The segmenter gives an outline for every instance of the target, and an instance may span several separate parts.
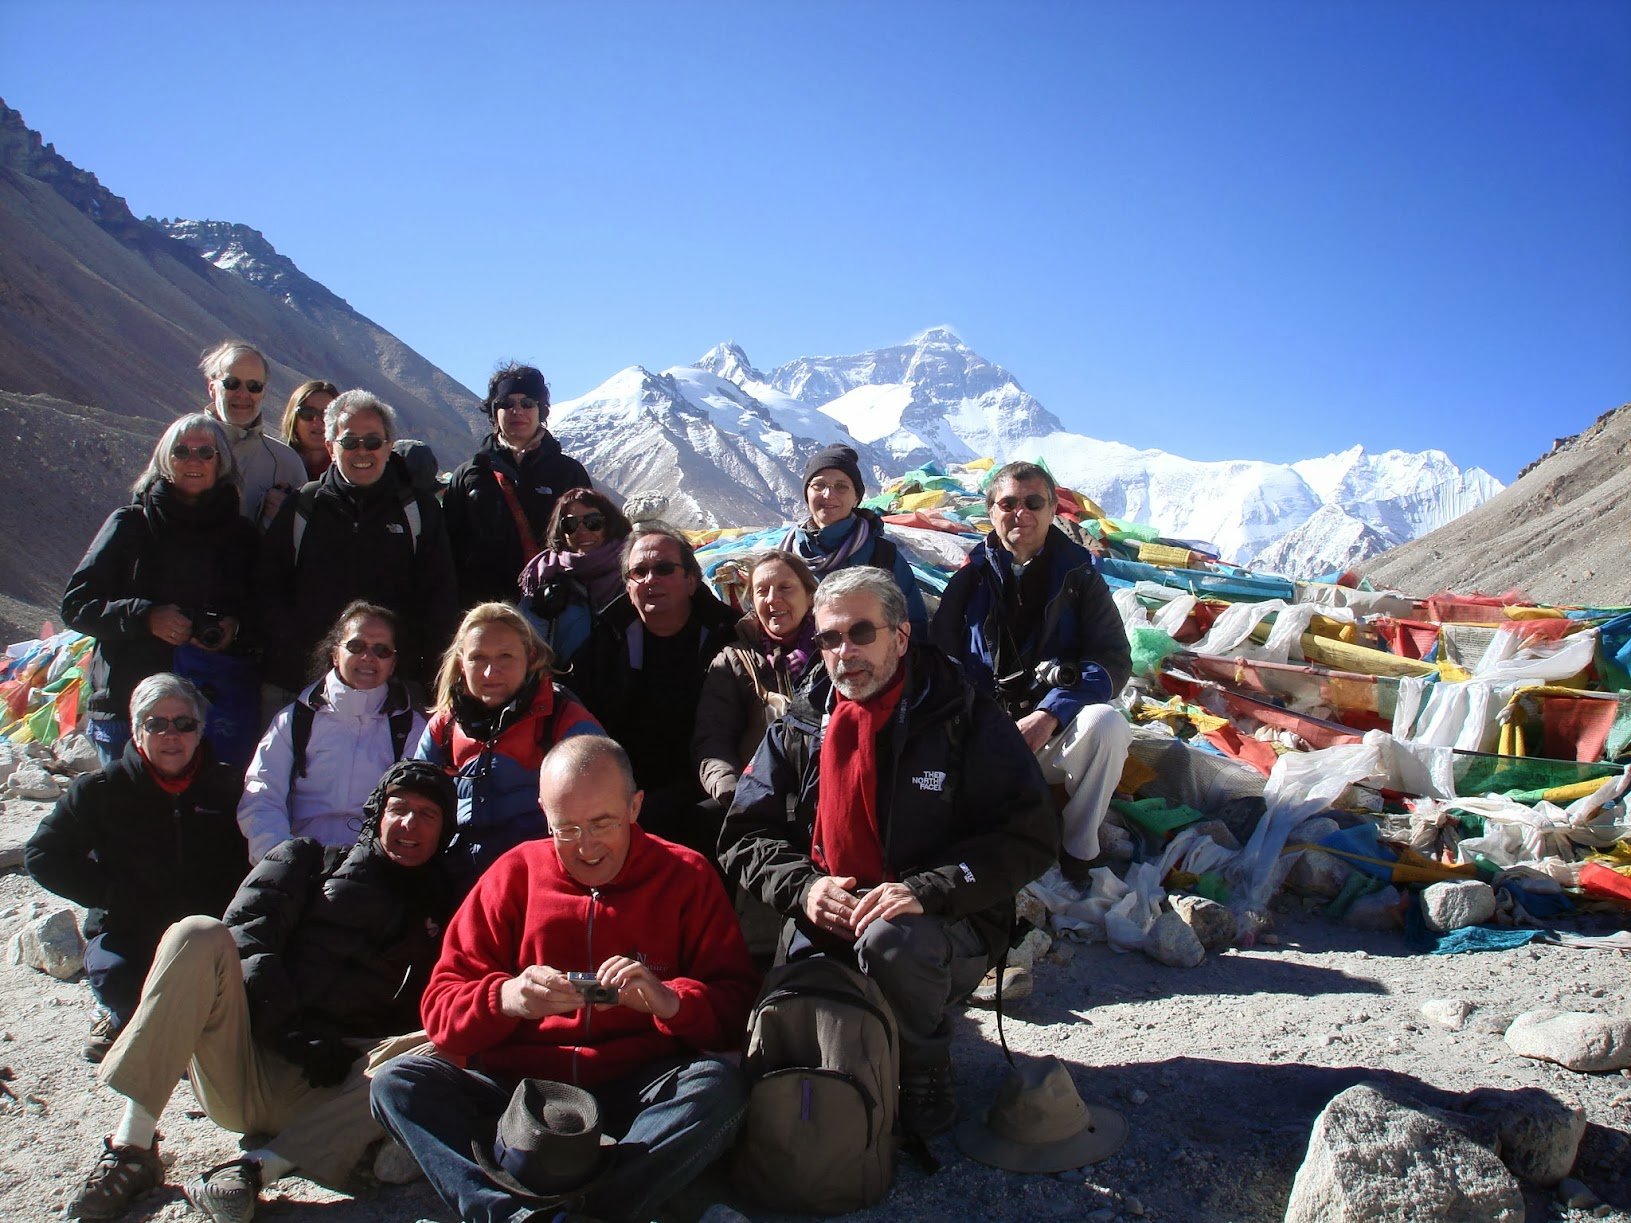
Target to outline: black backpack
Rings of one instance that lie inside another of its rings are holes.
[[[899,1044],[896,1019],[876,983],[842,961],[816,956],[772,969],[750,1017],[742,1067],[749,1083],[748,1109],[734,1154],[733,1175],[738,1190],[769,1208],[790,1213],[841,1214],[876,1203],[890,1190],[900,1137],[898,1122]]]
[[[393,760],[401,761],[410,746],[407,741],[412,729],[415,710],[404,685],[392,678],[388,683],[388,702],[397,706],[387,717],[391,737]],[[291,717],[292,754],[290,780],[308,776],[306,754],[313,728],[315,709],[305,701],[297,699],[293,705]]]

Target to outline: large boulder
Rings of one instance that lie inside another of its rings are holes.
[[[44,917],[32,920],[14,935],[9,946],[10,963],[29,966],[63,980],[72,979],[82,971],[85,945],[81,937],[73,910],[64,907]]]
[[[23,762],[12,772],[0,789],[0,796],[37,801],[55,801],[68,786],[67,780],[48,771],[40,762],[31,759]]]
[[[1460,1107],[1470,1115],[1486,1117],[1498,1126],[1501,1159],[1518,1178],[1546,1187],[1558,1185],[1572,1170],[1586,1126],[1585,1110],[1538,1088],[1510,1090],[1481,1088],[1469,1093]]]
[[[1430,885],[1422,893],[1424,915],[1427,926],[1434,931],[1444,933],[1485,922],[1494,916],[1496,909],[1496,897],[1491,886],[1479,880],[1448,880]]]
[[[1332,1099],[1314,1123],[1305,1158],[1296,1175],[1285,1214],[1286,1223],[1388,1223],[1430,1219],[1443,1223],[1522,1223],[1526,1211],[1520,1186],[1492,1149],[1493,1126],[1427,1106],[1395,1088],[1369,1083],[1352,1087]]]
[[[1631,1068],[1631,1017],[1577,1012],[1561,1012],[1543,1009],[1520,1014],[1506,1030],[1505,1041],[1512,1050],[1522,1056],[1553,1062],[1582,1073],[1609,1072]]]
[[[61,737],[53,747],[57,768],[70,777],[99,770],[102,766],[94,745],[85,735],[75,732]]]

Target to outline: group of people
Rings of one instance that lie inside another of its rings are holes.
[[[739,910],[766,905],[784,921],[777,957],[838,956],[877,982],[900,1025],[902,1127],[928,1137],[956,1120],[948,1014],[1004,955],[1018,890],[1053,865],[1082,880],[1131,735],[1110,702],[1130,674],[1127,640],[1090,554],[1052,526],[1058,495],[1044,468],[1010,463],[988,483],[991,530],[929,617],[907,558],[869,508],[857,453],[839,445],[815,453],[803,473],[807,516],[773,549],[744,558],[745,611],[712,594],[686,535],[661,521],[631,522],[547,431],[548,387],[536,368],[502,366],[484,403],[494,430],[438,498],[423,480],[423,444],[403,442],[393,410],[371,394],[308,381],[290,399],[280,443],[261,427],[266,360],[234,341],[203,356],[211,407],[169,426],[127,505],[111,514],[63,596],[67,623],[95,636],[90,728],[105,768],[78,781],[30,840],[25,864],[39,882],[88,908],[86,972],[101,1009],[86,1050],[125,1109],[72,1207],[77,1218],[108,1219],[163,1178],[156,1121],[184,1068],[206,1113],[226,1128],[269,1138],[186,1185],[187,1198],[212,1219],[248,1220],[264,1184],[292,1171],[337,1186],[369,1145],[388,1132],[410,1151],[445,1200],[467,1220],[551,1219],[564,1203],[594,1218],[645,1218],[730,1145],[746,1105],[735,1061],[761,970],[743,938]]]

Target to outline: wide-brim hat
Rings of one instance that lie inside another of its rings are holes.
[[[479,1133],[471,1142],[473,1158],[493,1183],[519,1197],[538,1202],[557,1202],[576,1196],[594,1185],[611,1170],[616,1141],[601,1132],[598,1104],[590,1093],[576,1086],[540,1079],[524,1079],[517,1085],[506,1108],[495,1123],[490,1139]]]
[[[1067,1069],[1057,1058],[1049,1057],[1019,1065],[1004,1081],[990,1110],[962,1122],[954,1135],[960,1151],[983,1163],[1019,1173],[1056,1173],[1103,1161],[1121,1148],[1128,1134],[1127,1122],[1116,1110],[1084,1104]]]

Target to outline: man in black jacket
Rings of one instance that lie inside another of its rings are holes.
[[[1126,762],[1132,738],[1129,722],[1112,703],[1131,675],[1130,647],[1121,618],[1089,551],[1052,526],[1059,503],[1054,478],[1040,465],[1017,461],[997,470],[987,487],[986,502],[993,528],[950,581],[935,614],[931,631],[934,644],[960,663],[973,684],[1002,702],[1041,766],[1045,780],[1066,787],[1060,865],[1067,878],[1084,883],[1100,850],[1098,832]]]
[[[1058,828],[1038,766],[1015,727],[990,697],[974,692],[951,662],[931,647],[910,646],[906,602],[889,574],[860,566],[827,577],[814,596],[814,615],[825,668],[768,733],[740,781],[720,839],[721,861],[731,878],[793,921],[787,937],[788,956],[841,955],[876,981],[896,1014],[901,1038],[901,1117],[907,1131],[927,1136],[948,1129],[957,1116],[951,1076],[949,1007],[975,986],[1010,937],[1016,892],[1047,868],[1058,848]]]
[[[384,1134],[369,1114],[369,1076],[391,1058],[423,1045],[417,1006],[456,900],[442,867],[455,828],[456,794],[450,777],[424,761],[392,764],[365,805],[363,834],[349,850],[296,837],[273,850],[245,880],[222,920],[191,916],[171,926],[161,941],[135,1013],[103,1063],[99,1080],[126,1100],[121,1122],[70,1207],[70,1218],[111,1219],[134,1197],[164,1182],[156,1142],[156,1124],[183,1070],[207,1116],[229,1131],[273,1134],[265,1145],[203,1174],[185,1186],[189,1200],[212,1219],[250,1220],[262,1184],[294,1170],[325,1185],[340,1186],[368,1145]]]
[[[602,610],[586,643],[575,653],[566,682],[631,758],[639,788],[646,793],[640,822],[646,830],[714,856],[722,812],[716,804],[709,808],[689,752],[703,680],[713,659],[734,637],[738,615],[705,586],[694,552],[681,532],[663,522],[647,521],[636,524],[625,545],[622,562],[626,592]]]
[[[365,390],[342,393],[325,411],[325,428],[333,461],[322,477],[286,500],[269,529],[261,551],[254,592],[266,644],[262,679],[276,691],[263,693],[263,716],[266,721],[314,677],[313,654],[341,610],[357,598],[387,607],[400,617],[397,676],[428,684],[458,621],[453,563],[442,513],[433,495],[415,492],[406,462],[391,449],[398,430],[395,410]]]
[[[548,385],[537,368],[511,363],[493,373],[483,408],[495,427],[472,458],[456,469],[442,501],[458,573],[460,605],[465,608],[487,601],[517,601],[518,581],[522,569],[543,546],[551,514],[558,498],[569,489],[591,486],[584,465],[566,454],[546,426],[550,404]]]

